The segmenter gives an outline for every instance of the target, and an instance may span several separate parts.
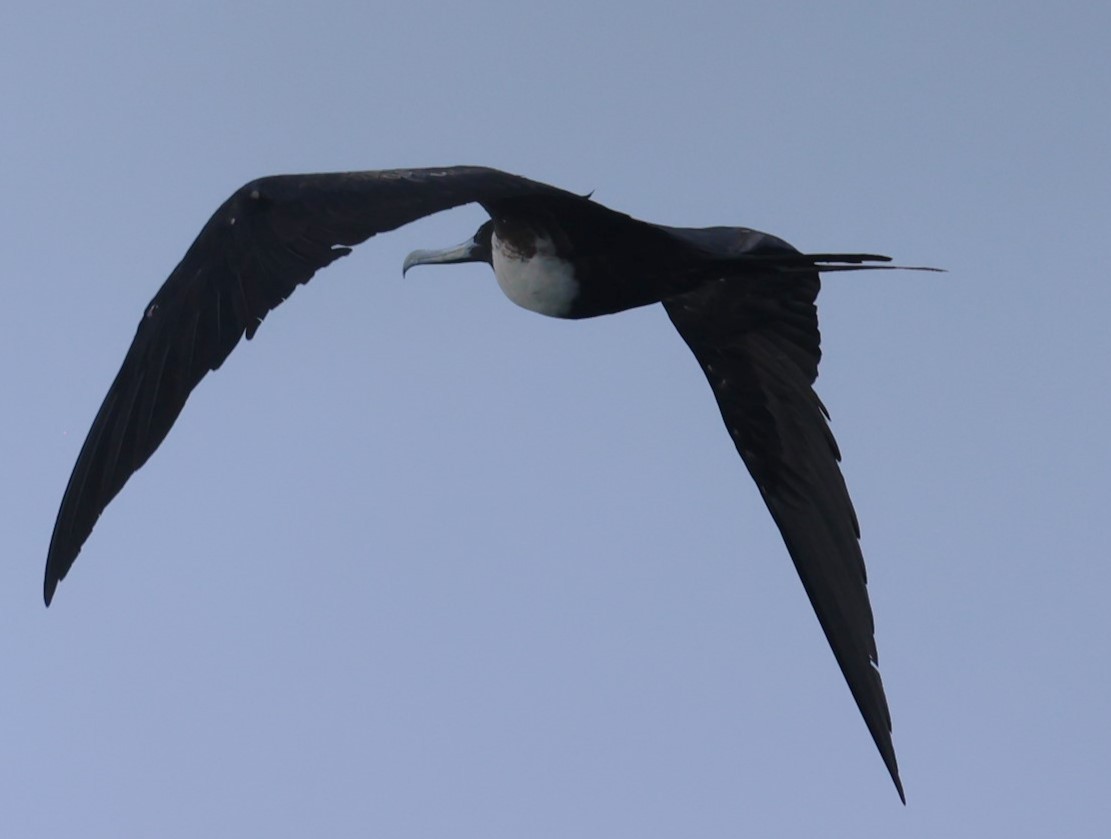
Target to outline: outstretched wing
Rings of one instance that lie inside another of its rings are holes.
[[[259,179],[240,188],[218,209],[144,311],[134,339],[87,436],[66,489],[51,540],[44,581],[44,601],[49,605],[58,582],[66,575],[103,510],[163,441],[192,391],[208,371],[218,369],[244,335],[250,340],[267,314],[318,271],[370,237],[454,206],[525,195],[563,195],[563,191],[500,171],[477,167],[276,176]]]
[[[822,627],[901,798],[903,793],[891,736],[891,721],[880,674],[857,519],[839,466],[840,453],[827,423],[828,414],[812,387],[821,353],[815,302],[820,286],[818,271],[798,268],[798,252],[782,241],[753,231],[719,229],[688,234],[688,240],[721,256],[759,255],[758,263],[773,263],[778,252],[789,269],[742,270],[731,276],[723,262],[723,277],[688,293],[663,301],[668,315],[698,360],[711,386],[730,435],[775,520]]]

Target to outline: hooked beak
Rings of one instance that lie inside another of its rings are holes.
[[[416,265],[439,264],[453,264],[480,261],[485,261],[479,253],[478,247],[472,238],[456,246],[440,250],[415,250],[407,256],[403,264],[403,276],[412,267]]]

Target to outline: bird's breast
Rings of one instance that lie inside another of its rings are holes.
[[[524,242],[499,238],[495,231],[491,238],[492,265],[499,286],[510,300],[522,307],[541,314],[562,318],[571,317],[575,300],[580,290],[572,263],[560,257],[551,238],[538,234]]]

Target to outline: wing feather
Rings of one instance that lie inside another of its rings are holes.
[[[812,388],[820,358],[819,335],[815,302],[820,283],[817,271],[769,270],[729,276],[663,302],[668,314],[705,373],[732,438],[777,525],[821,625],[870,732],[901,797],[903,793],[891,736],[891,720],[880,674],[857,519],[839,465],[840,453],[828,424],[826,410]],[[780,249],[786,244],[774,239],[762,245]],[[744,248],[761,245],[748,241]]]
[[[80,453],[63,498],[49,548],[44,584],[44,599],[49,605],[58,582],[66,575],[103,510],[163,441],[193,390],[210,370],[217,370],[243,337],[252,338],[267,314],[315,274],[365,240],[428,215],[463,204],[534,195],[570,195],[560,190],[500,171],[478,167],[273,176],[253,181],[240,188],[216,211],[145,310],[127,355],[97,414]]]

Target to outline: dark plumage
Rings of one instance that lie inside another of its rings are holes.
[[[839,455],[823,406],[812,389],[820,354],[815,302],[821,270],[859,270],[863,261],[888,261],[868,254],[802,254],[778,238],[743,228],[679,229],[643,223],[578,195],[490,168],[455,168],[277,176],[255,180],[238,190],[218,209],[142,314],[135,338],[89,432],[65,492],[49,548],[44,587],[47,605],[107,505],[163,441],[192,391],[208,371],[217,369],[244,335],[250,340],[267,314],[316,273],[366,239],[451,207],[477,201],[492,217],[470,240],[454,250],[414,253],[406,263],[484,261],[492,264],[503,290],[520,305],[560,317],[593,317],[660,301],[703,368],[733,440],[775,520],[844,675],[899,793],[903,796],[890,734],[890,717],[878,670],[873,624],[855,514],[838,465]]]

